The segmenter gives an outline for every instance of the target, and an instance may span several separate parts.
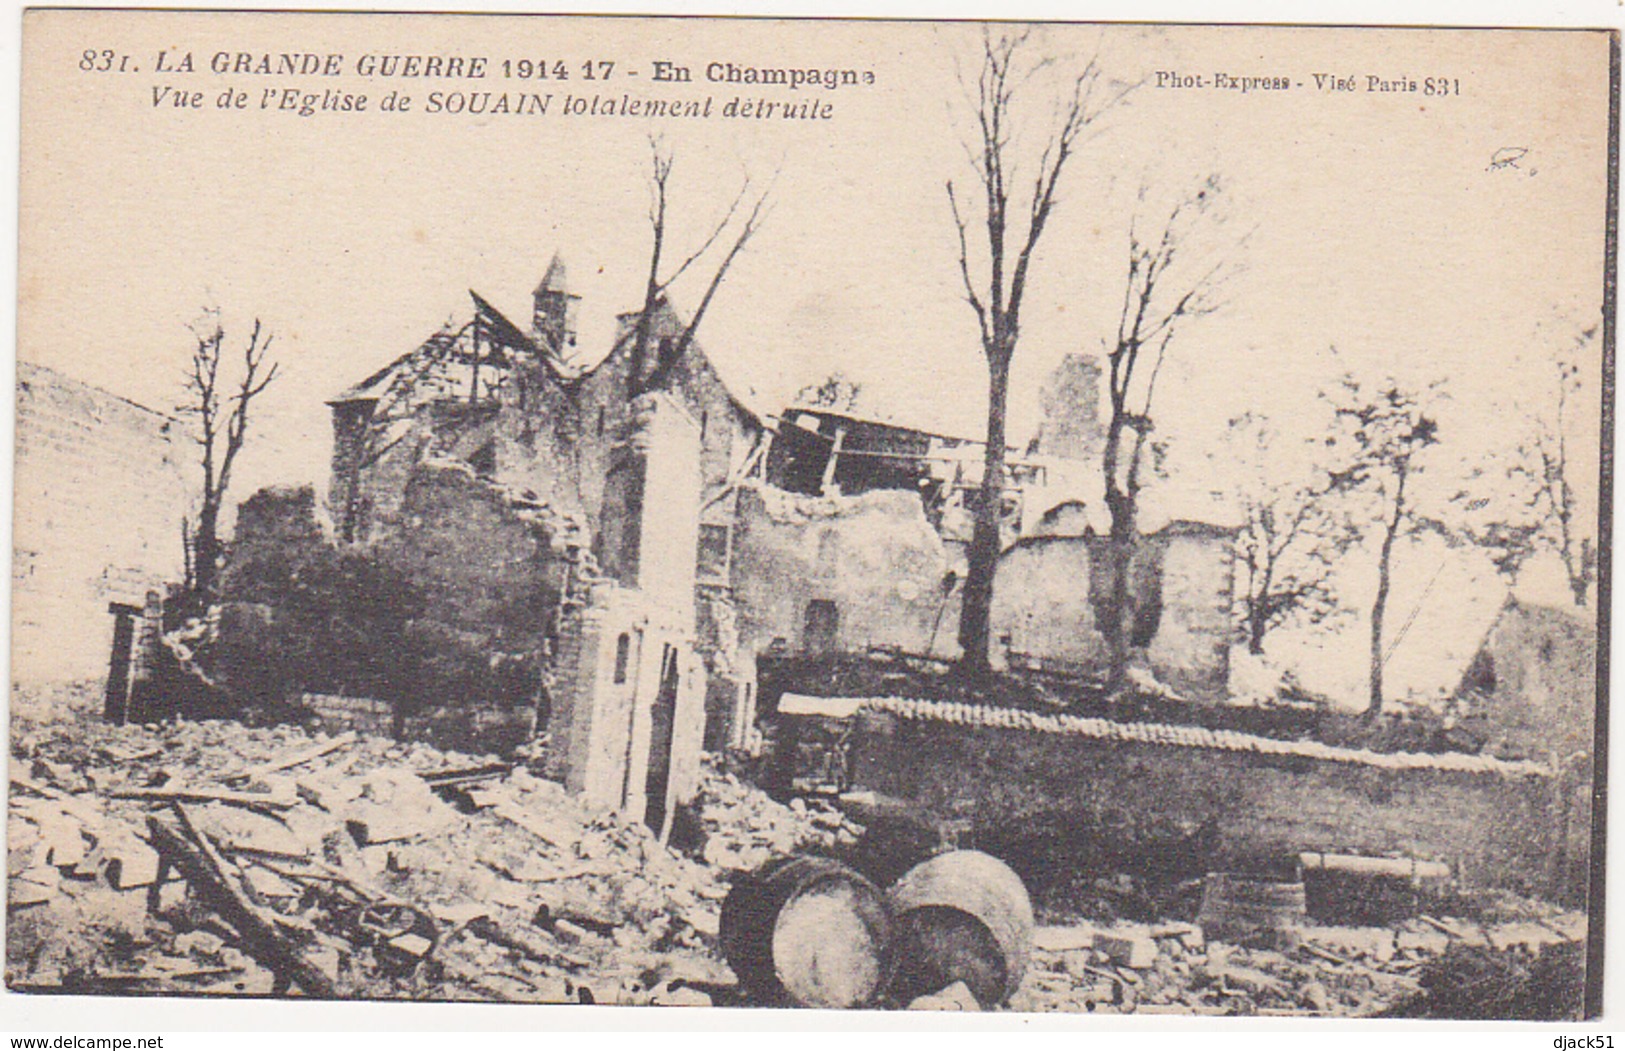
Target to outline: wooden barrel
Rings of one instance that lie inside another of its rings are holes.
[[[840,863],[821,857],[802,856],[775,860],[733,885],[722,906],[719,934],[724,956],[743,986],[757,1002],[828,1008],[860,1007],[874,1000],[885,974],[889,927],[885,896],[869,881]]]
[[[1030,898],[1020,878],[1001,861],[978,851],[952,851],[923,862],[904,875],[889,893],[893,917],[892,972],[887,984],[890,996],[902,1005],[963,980],[984,1008],[1005,1002],[1020,986],[1031,949],[1034,922]]]
[[[1256,944],[1280,950],[1289,950],[1301,943],[1301,929],[1306,917],[1306,893],[1303,881],[1285,882],[1234,873],[1209,873],[1204,882],[1203,899],[1198,921],[1208,939],[1241,944]]]

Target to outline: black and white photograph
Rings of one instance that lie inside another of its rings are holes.
[[[775,1008],[1239,1019],[1582,1021],[1601,1012],[1619,33],[1593,29],[35,9],[22,15],[4,998],[350,1001],[706,1009]]]

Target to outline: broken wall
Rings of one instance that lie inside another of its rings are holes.
[[[691,645],[692,627],[679,612],[660,605],[634,589],[606,581],[594,586],[588,602],[568,605],[563,612],[554,670],[548,774],[576,795],[646,820],[659,833],[677,806],[692,799],[698,786],[705,685],[703,666]]]
[[[1482,769],[1447,769],[1448,764],[1419,762],[1407,767],[1334,761],[1285,741],[1273,754],[1206,731],[1179,727],[1188,737],[1202,736],[1211,746],[1193,747],[1156,739],[1156,734],[1113,733],[1101,719],[1098,735],[978,725],[972,718],[908,718],[873,712],[856,716],[850,742],[852,786],[917,802],[938,815],[969,820],[981,835],[1019,841],[1023,828],[1071,828],[1120,848],[1161,849],[1195,837],[1212,843],[1211,864],[1223,865],[1226,857],[1290,856],[1305,850],[1445,860],[1464,883],[1532,892],[1548,890],[1553,835],[1550,779],[1477,763]]]
[[[516,505],[508,492],[478,477],[466,464],[433,460],[419,465],[412,473],[403,495],[400,528],[379,542],[376,551],[415,585],[424,598],[426,617],[455,630],[484,636],[495,650],[533,649],[545,633],[565,582],[568,561],[555,545],[558,534],[557,516],[541,505]]]
[[[1176,523],[1139,541],[1130,571],[1130,635],[1136,658],[1147,666],[1156,678],[1185,698],[1214,702],[1227,698],[1232,598],[1232,564],[1228,533],[1217,528],[1187,523]],[[1047,535],[1020,540],[1003,554],[995,582],[991,619],[995,638],[1006,645],[1013,666],[1100,674],[1109,655],[1098,617],[1111,550],[1108,537]]]
[[[649,351],[651,360],[643,364],[640,387],[665,392],[692,417],[699,435],[698,459],[702,510],[706,521],[728,524],[732,506],[715,499],[752,449],[760,427],[732,398],[702,351],[693,343],[684,355],[661,360],[661,345],[671,348],[680,337],[683,325],[670,306],[663,303],[656,311],[651,327]],[[572,397],[581,423],[580,482],[583,505],[595,517],[604,497],[603,488],[614,462],[613,446],[617,436],[626,434],[635,423],[638,394],[634,389],[633,332],[636,314],[622,315],[612,353],[580,379]]]
[[[1462,685],[1470,710],[1468,723],[1497,754],[1523,756],[1558,765],[1562,776],[1552,792],[1557,821],[1565,833],[1553,860],[1568,900],[1583,904],[1588,883],[1593,811],[1598,664],[1596,629],[1576,611],[1530,605],[1508,600],[1470,666]]]
[[[222,579],[222,612],[213,665],[241,703],[281,706],[301,694],[357,696],[394,706],[394,732],[459,748],[496,751],[527,738],[535,729],[542,677],[560,596],[569,588],[581,532],[571,518],[479,477],[469,465],[453,461],[426,461],[413,470],[403,492],[398,528],[373,543],[334,545],[319,533],[311,488],[261,491],[242,505],[231,557]]]
[[[186,475],[194,448],[174,419],[43,367],[17,363],[15,476],[18,510],[14,522],[12,582],[12,664],[14,680],[29,682],[99,680],[106,677],[114,628],[109,604],[144,605],[147,593],[182,579],[184,568],[181,521],[192,503]]]
[[[533,498],[560,509],[579,510],[584,507],[578,482],[580,419],[569,393],[538,363],[519,363],[504,370],[505,381],[477,401],[451,396],[423,400],[404,408],[375,400],[340,401],[331,405],[334,434],[329,510],[341,539],[355,542],[383,536],[399,525],[411,473],[420,465],[431,460],[457,460],[468,464],[478,476],[529,492]]]
[[[1107,657],[1106,642],[1096,622],[1095,605],[1088,600],[1093,577],[1091,541],[1080,537],[1039,537],[1020,541],[1003,554],[996,574],[990,615],[995,638],[1003,642],[1016,666],[1062,667],[1077,670],[1102,667]]]
[[[1147,540],[1156,551],[1160,567],[1160,619],[1146,652],[1146,659],[1155,676],[1183,696],[1220,702],[1228,696],[1229,658],[1234,636],[1233,610],[1233,548],[1231,535],[1223,529],[1192,523],[1174,523]]]
[[[880,489],[852,497],[804,497],[760,486],[741,490],[735,534],[732,580],[738,615],[741,654],[754,655],[776,645],[798,652],[862,652],[874,646],[948,658],[957,657],[958,592],[947,593],[948,574],[953,570],[956,580],[964,574],[927,520],[917,494]]]
[[[564,606],[553,670],[550,771],[571,790],[597,802],[638,816],[663,833],[676,805],[691,799],[697,783],[706,712],[707,673],[696,649],[696,553],[699,531],[702,446],[700,428],[675,397],[661,393],[639,397],[624,440],[615,447],[602,507],[598,547],[605,579],[592,582],[589,599]]]
[[[1567,611],[1525,605],[1509,601],[1495,622],[1469,669],[1463,688],[1473,691],[1474,721],[1481,724],[1481,731],[1503,751],[1543,759],[1555,753],[1559,757],[1593,751],[1598,668],[1595,627]]]

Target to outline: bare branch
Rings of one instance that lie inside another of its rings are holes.
[[[700,246],[679,265],[671,274],[658,284],[658,294],[664,294],[668,288],[702,256],[706,253],[730,224],[751,187],[751,181],[748,177],[742,181],[738,192],[730,204],[721,220],[716,224]],[[662,193],[662,207],[664,204],[664,197]]]
[[[959,250],[959,269],[964,284],[967,300],[976,313],[984,346],[988,344],[991,338],[986,310],[978,294],[970,272],[965,221],[961,215],[951,179],[945,186],[958,236]]]
[[[702,298],[680,336],[672,360],[680,359],[687,350],[709,306],[735,260],[766,219],[771,210],[771,194],[778,175],[778,171],[768,186],[757,198],[730,248],[718,265]]]

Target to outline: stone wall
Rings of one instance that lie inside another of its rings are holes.
[[[552,773],[572,791],[637,816],[662,833],[678,803],[689,801],[697,786],[706,715],[707,672],[696,650],[695,552],[698,539],[702,440],[696,422],[675,398],[663,393],[639,397],[624,440],[617,445],[600,515],[600,556],[607,579],[593,583],[587,602],[567,604],[562,613],[552,677],[554,685],[550,718]]]
[[[564,610],[554,668],[555,687],[550,720],[549,775],[588,800],[639,817],[660,833],[668,823],[675,806],[691,800],[697,790],[704,715],[705,674],[691,643],[692,629],[679,612],[659,606],[637,591],[607,581],[592,588],[591,601]]]
[[[181,580],[185,568],[181,522],[191,506],[187,478],[193,448],[175,419],[42,367],[19,362],[17,390],[13,580],[13,680],[37,682],[103,679],[107,674],[113,627],[109,603],[143,606],[147,592]]]
[[[394,706],[388,702],[371,698],[305,693],[298,698],[300,705],[314,715],[328,732],[351,730],[370,735],[387,736],[394,732]]]
[[[1198,699],[1221,701],[1228,695],[1229,657],[1233,639],[1233,547],[1229,532],[1201,524],[1177,522],[1148,538],[1148,544],[1156,551],[1160,570],[1160,619],[1145,656],[1154,674],[1180,694]]]
[[[1552,879],[1553,829],[1551,777],[1535,764],[1508,763],[1477,756],[1400,757],[1336,749],[1310,742],[1276,741],[1190,727],[1152,726],[973,709],[964,705],[895,702],[888,710],[859,710],[849,742],[851,786],[913,801],[937,816],[965,820],[990,839],[1018,840],[1024,828],[1071,828],[1111,843],[1149,849],[1196,838],[1209,843],[1215,866],[1235,857],[1290,856],[1306,850],[1406,857],[1447,862],[1458,879],[1469,884],[1545,893]]]
[[[1232,566],[1228,533],[1211,527],[1178,522],[1140,541],[1130,573],[1132,631],[1136,658],[1175,693],[1193,700],[1220,701],[1226,697],[1231,630]],[[1109,549],[1106,538],[1093,536],[1039,536],[1020,541],[1003,555],[995,583],[992,619],[995,638],[1007,646],[1012,664],[1099,673],[1108,654],[1097,618]]]
[[[555,533],[541,510],[531,514],[513,504],[507,492],[476,476],[472,469],[456,462],[432,461],[417,466],[404,490],[399,528],[377,543],[378,554],[422,594],[426,616],[457,630],[483,635],[496,650],[535,649],[544,635],[563,586],[568,563],[554,547]]]
[[[910,653],[957,657],[958,591],[945,600],[945,582],[950,571],[963,575],[935,530],[928,524],[918,495],[881,489],[853,497],[822,498],[795,495],[772,489],[747,489],[740,493],[732,573],[742,653],[753,655],[775,646],[806,652],[831,651],[862,652],[871,647],[891,647]]]

